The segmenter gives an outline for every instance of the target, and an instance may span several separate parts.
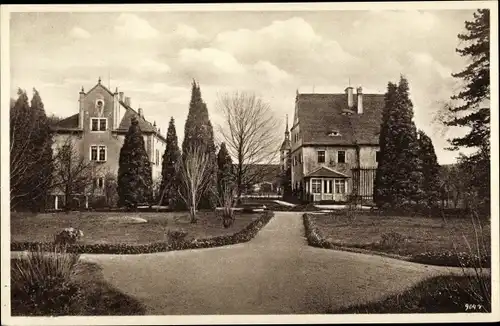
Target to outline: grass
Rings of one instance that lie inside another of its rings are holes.
[[[380,301],[329,311],[327,313],[340,314],[369,313],[462,313],[467,312],[486,313],[491,311],[491,304],[490,299],[481,295],[482,290],[479,285],[473,282],[470,277],[464,276],[439,276],[423,281],[412,288],[399,294],[388,297]],[[482,276],[481,281],[491,289],[491,276]]]
[[[11,259],[11,284],[12,316],[53,316],[76,315],[140,315],[145,313],[145,309],[140,302],[122,293],[104,281],[100,268],[96,265],[79,261],[79,255],[61,252],[49,252],[34,251],[21,258]]]
[[[26,241],[35,242],[52,242],[54,234],[63,228],[72,227],[80,229],[84,232],[84,236],[78,243],[85,244],[146,244],[165,240],[166,231],[182,230],[187,232],[186,240],[198,238],[205,238],[232,234],[242,229],[254,220],[258,219],[259,214],[244,214],[236,212],[234,224],[229,228],[223,228],[222,219],[213,212],[202,212],[198,213],[199,221],[195,224],[190,223],[189,212],[170,212],[166,213],[146,212],[135,213],[109,212],[102,213],[94,212],[80,212],[39,214],[35,215],[18,213],[11,213],[11,242],[18,242]],[[124,220],[128,217],[137,217],[147,219],[148,223],[125,223]]]
[[[418,217],[362,215],[351,217],[340,214],[316,214],[310,216],[322,237],[337,246],[359,248],[378,251],[403,256],[413,256],[430,252],[470,252],[468,241],[476,238],[475,229],[472,225],[470,220],[462,218],[458,219],[448,219],[445,224],[442,219]],[[490,225],[483,225],[482,234],[487,249],[490,247]]]

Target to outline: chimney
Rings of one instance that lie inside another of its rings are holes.
[[[119,92],[119,99],[122,103],[124,99],[124,92]]]
[[[360,85],[357,89],[357,112],[358,114],[362,114],[363,112],[363,97],[362,88]]]
[[[138,108],[138,115],[141,117],[143,117],[143,109],[142,108]]]
[[[85,94],[83,86],[82,86],[81,90],[79,93],[79,117],[78,121],[79,125],[79,129],[83,129],[84,123],[83,124],[84,114],[84,100]]]
[[[130,97],[125,97],[125,102],[124,100],[125,105],[129,107],[131,106],[131,102]]]
[[[351,109],[352,109],[354,105],[353,92],[353,87],[350,86],[345,89],[345,91],[347,96],[347,100],[348,108]]]

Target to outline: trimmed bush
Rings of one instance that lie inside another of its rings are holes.
[[[167,242],[158,242],[138,245],[126,244],[109,244],[105,243],[87,244],[80,244],[68,245],[66,249],[68,252],[77,253],[102,254],[138,254],[164,252],[173,250],[196,249],[216,247],[230,245],[249,241],[254,237],[261,228],[267,224],[274,215],[272,211],[265,211],[255,220],[248,224],[245,228],[234,234],[220,236],[203,239],[194,239],[190,241],[184,241],[178,242],[175,246]],[[50,251],[54,250],[54,243],[23,242],[11,242],[11,251],[19,251],[32,250],[38,248]]]

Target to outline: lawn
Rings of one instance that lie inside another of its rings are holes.
[[[404,256],[414,256],[431,252],[460,252],[471,253],[469,245],[473,248],[477,248],[475,231],[471,220],[466,218],[449,219],[445,221],[435,218],[391,216],[361,215],[351,218],[342,214],[313,214],[309,215],[311,219],[322,238],[337,246],[360,248]],[[489,221],[481,221],[482,231],[477,230],[488,252],[490,247],[490,237],[491,231]]]
[[[190,223],[188,212],[169,212],[165,213],[147,212],[134,213],[114,212],[80,212],[41,214],[34,215],[17,213],[11,213],[11,242],[20,242],[24,241],[37,242],[52,242],[54,234],[63,228],[70,227],[81,229],[85,236],[78,242],[84,244],[123,244],[138,245],[164,241],[167,230],[183,230],[188,233],[186,239],[198,239],[233,234],[241,230],[255,220],[259,218],[259,214],[247,214],[236,212],[234,224],[229,228],[223,228],[221,217],[212,212],[205,212],[201,211],[198,215],[199,221],[195,224]],[[132,223],[132,218],[141,218],[147,220],[147,223]]]

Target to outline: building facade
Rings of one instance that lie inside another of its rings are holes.
[[[362,88],[358,86],[356,95],[352,87],[347,87],[344,94],[301,94],[297,92],[293,125],[291,129],[291,148],[290,152],[292,187],[297,193],[314,201],[328,201],[345,202],[354,196],[360,197],[367,201],[373,200],[373,188],[379,152],[379,135],[384,99],[384,94],[363,94]]]
[[[156,122],[151,123],[145,119],[143,110],[139,107],[137,111],[132,108],[130,99],[116,89],[114,93],[104,86],[99,78],[98,83],[86,93],[82,87],[78,99],[78,113],[59,121],[54,128],[54,152],[58,151],[62,146],[70,144],[75,151],[87,162],[95,162],[97,167],[93,183],[97,195],[104,195],[104,190],[106,186],[106,176],[117,176],[119,163],[119,154],[133,117],[137,118],[143,134],[146,150],[151,163],[153,182],[161,177],[162,158],[166,145],[166,139],[160,134],[161,130],[156,126]],[[55,209],[65,204],[60,201],[64,198],[61,190],[57,190],[53,193]],[[88,197],[84,192],[85,202],[85,206],[88,206]]]

